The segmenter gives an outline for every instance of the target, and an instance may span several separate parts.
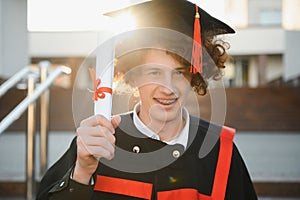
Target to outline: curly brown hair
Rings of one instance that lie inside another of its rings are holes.
[[[197,94],[201,95],[205,95],[207,92],[208,83],[205,81],[211,78],[214,80],[219,80],[223,75],[222,71],[225,67],[225,63],[228,59],[229,57],[226,51],[230,47],[229,44],[221,39],[217,39],[215,34],[213,33],[205,33],[202,37],[202,43],[207,53],[203,55],[203,68],[205,68],[206,74],[202,75],[198,73],[192,75],[191,84]],[[210,59],[208,58],[204,58],[206,57],[210,57]]]
[[[203,53],[203,74],[198,73],[194,74],[189,72],[191,86],[196,93],[203,96],[207,93],[208,81],[206,80],[210,79],[217,80],[221,78],[223,74],[221,70],[225,68],[225,62],[229,57],[226,51],[229,47],[229,44],[221,39],[216,39],[216,34],[212,33],[206,33],[202,35],[202,43],[205,50]],[[143,64],[143,59],[145,55],[149,49],[139,49],[128,53],[118,58],[116,62],[116,76],[122,77],[127,74],[133,68]],[[186,66],[188,70],[191,65],[189,61],[182,57],[182,56],[168,50],[164,50],[167,54],[171,56],[184,66]]]

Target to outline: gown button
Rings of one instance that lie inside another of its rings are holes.
[[[180,156],[180,152],[178,150],[174,150],[172,154],[174,158],[179,158]]]
[[[140,147],[138,146],[134,146],[132,150],[134,153],[139,153],[140,151]]]

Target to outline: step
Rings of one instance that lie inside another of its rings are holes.
[[[300,132],[238,132],[235,138],[235,142],[241,153],[244,159],[254,183],[257,193],[262,196],[293,196],[300,197],[300,161],[299,157],[300,147]],[[26,140],[25,133],[19,132],[5,132],[0,137],[0,196],[20,194],[18,196],[23,196],[25,189],[25,142]],[[75,134],[72,132],[50,132],[49,137],[49,166],[53,164],[66,150]],[[35,166],[36,168],[36,174],[39,174],[39,164],[38,166],[39,150],[36,154],[37,161]],[[38,136],[35,144],[38,144]],[[40,180],[39,175],[36,181]]]

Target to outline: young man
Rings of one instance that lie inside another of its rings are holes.
[[[233,142],[233,129],[216,125],[190,115],[185,106],[188,96],[192,89],[198,94],[205,95],[207,87],[207,79],[211,77],[216,78],[219,74],[227,57],[223,45],[215,42],[214,38],[217,34],[234,32],[230,27],[209,15],[201,9],[196,7],[200,15],[200,23],[194,27],[195,4],[182,0],[156,0],[133,6],[132,11],[138,18],[142,27],[163,27],[196,37],[197,43],[201,43],[214,64],[205,59],[205,54],[197,48],[188,45],[192,52],[188,53],[184,46],[184,56],[180,55],[173,47],[182,48],[182,43],[176,40],[172,48],[161,43],[159,48],[140,48],[119,57],[118,66],[124,67],[124,79],[127,84],[138,89],[141,101],[135,106],[133,111],[119,116],[114,116],[110,121],[100,115],[92,116],[82,121],[77,130],[77,136],[73,141],[69,149],[56,164],[49,169],[41,182],[37,199],[156,199],[160,200],[173,199],[239,199],[257,199],[249,174],[242,158]],[[200,149],[204,144],[205,139],[218,135],[217,141],[205,156],[199,156]],[[159,43],[157,39],[164,36],[154,36],[148,32],[151,39],[155,43]],[[185,55],[192,55],[192,66]],[[200,64],[194,61],[201,58]],[[131,39],[128,43],[134,43]]]

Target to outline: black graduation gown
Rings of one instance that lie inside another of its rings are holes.
[[[114,159],[110,161],[101,160],[93,177],[96,183],[93,185],[84,185],[71,180],[70,176],[76,160],[76,139],[73,140],[68,150],[47,172],[41,181],[37,199],[116,199],[120,200],[145,199],[167,199],[163,194],[172,192],[172,198],[179,199],[213,199],[211,196],[213,188],[220,147],[220,139],[217,139],[209,152],[203,157],[199,157],[199,152],[205,137],[210,137],[211,141],[220,135],[222,127],[211,124],[206,121],[190,116],[190,128],[188,145],[185,151],[183,145],[168,145],[163,142],[143,136],[134,126],[131,114],[122,115],[122,122],[116,130],[116,150]],[[237,147],[233,144],[230,166],[229,171],[225,196],[225,200],[255,200],[257,197],[253,185],[246,167]]]

